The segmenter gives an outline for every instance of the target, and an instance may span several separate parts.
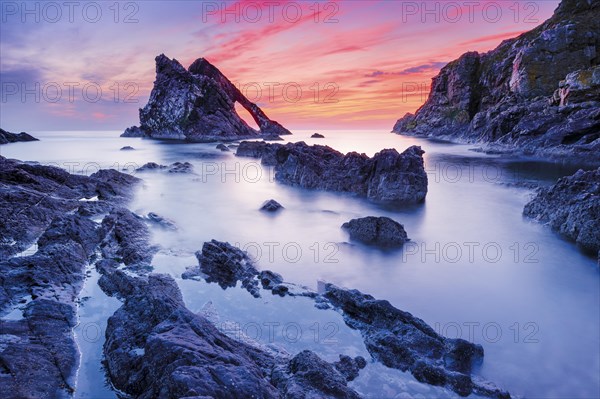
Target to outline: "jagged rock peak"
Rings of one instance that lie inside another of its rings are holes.
[[[164,53],[156,57],[156,79],[148,102],[144,108],[140,109],[140,127],[134,126],[127,129],[122,136],[129,137],[144,136],[165,139],[184,139],[188,141],[207,141],[234,140],[242,138],[253,138],[265,136],[292,134],[278,123],[270,119],[258,106],[247,99],[220,70],[203,57],[193,62],[187,70],[175,59],[169,59]],[[253,129],[236,113],[236,103],[245,108],[250,114],[259,127],[260,131]]]

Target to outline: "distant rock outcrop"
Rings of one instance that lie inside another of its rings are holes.
[[[458,141],[484,144],[484,150],[505,151],[544,156],[579,156],[598,163],[600,158],[600,0],[563,0],[551,18],[540,26],[516,38],[504,41],[496,49],[484,54],[469,52],[445,66],[433,80],[428,100],[415,114],[407,114],[397,122],[393,129],[396,133],[437,137]],[[548,100],[559,87],[559,83],[568,99],[563,106],[552,105]]]
[[[424,151],[418,146],[412,146],[400,154],[394,149],[384,149],[370,158],[366,155],[352,152],[345,155],[327,146],[316,145],[310,146],[303,142],[283,144],[269,144],[262,142],[241,142],[236,155],[261,158],[263,164],[275,166],[275,179],[282,183],[307,188],[352,193],[375,200],[414,203],[423,201],[427,193],[427,175],[424,169],[423,155]]]
[[[600,265],[600,167],[599,169],[585,172],[581,170],[571,176],[562,178],[553,186],[541,189],[535,198],[524,207],[524,215],[548,224],[553,230],[574,241],[584,249],[598,254],[599,263]]]
[[[23,142],[38,141],[40,140],[24,132],[18,133],[13,133],[0,129],[0,145],[5,144],[19,142]]]
[[[258,106],[247,99],[218,69],[203,58],[198,59],[186,70],[176,59],[171,60],[161,53],[156,59],[156,80],[147,105],[140,112],[140,127],[134,126],[127,129],[122,136],[127,137],[139,137],[144,136],[163,139],[184,139],[190,141],[212,141],[292,134],[278,123],[268,118]],[[260,131],[252,129],[235,111],[236,102],[245,108],[251,115],[259,127]]]

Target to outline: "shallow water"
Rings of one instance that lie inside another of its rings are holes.
[[[394,208],[343,194],[304,190],[274,183],[272,169],[261,166],[258,161],[215,150],[215,144],[187,144],[118,137],[118,132],[37,132],[40,142],[12,144],[0,147],[3,156],[59,165],[73,172],[89,174],[106,167],[132,170],[149,161],[165,164],[184,160],[194,164],[196,175],[171,175],[164,173],[136,173],[145,180],[129,208],[143,215],[151,211],[175,221],[180,228],[177,232],[154,230],[154,241],[163,248],[154,261],[156,270],[176,276],[190,310],[199,311],[210,300],[222,321],[238,323],[244,333],[264,345],[269,345],[294,353],[306,347],[333,361],[339,353],[368,356],[358,332],[348,329],[337,312],[317,310],[307,298],[278,298],[267,293],[259,300],[239,288],[222,290],[217,285],[179,278],[185,267],[196,263],[194,253],[210,238],[235,243],[254,256],[260,268],[280,272],[287,281],[302,284],[316,291],[319,280],[361,290],[416,315],[446,336],[468,339],[484,346],[485,358],[479,374],[515,394],[531,398],[600,398],[600,282],[596,261],[546,228],[521,217],[523,207],[533,193],[528,184],[551,185],[558,177],[574,173],[578,166],[549,163],[528,159],[507,159],[469,151],[470,147],[403,137],[383,132],[324,131],[325,139],[309,139],[311,132],[299,131],[286,139],[329,145],[342,152],[357,151],[372,155],[381,149],[395,147],[400,151],[413,144],[423,146],[429,179],[429,192],[425,204]],[[369,215],[393,217],[404,225],[412,241],[399,251],[382,251],[347,242],[347,236],[339,227],[348,219]],[[369,397],[395,397],[403,392],[428,397],[453,396],[446,391],[416,383],[411,376],[371,363],[352,386]],[[101,306],[108,299],[97,289],[90,290],[98,324],[112,313],[116,304]],[[79,374],[80,387],[99,384],[102,371],[93,367]],[[274,216],[257,211],[263,201],[274,198],[287,209]],[[93,347],[82,346],[83,358],[97,360],[99,344]],[[125,145],[134,147],[136,151],[118,151]]]

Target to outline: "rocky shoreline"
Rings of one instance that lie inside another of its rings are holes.
[[[527,155],[551,159],[571,159],[600,165],[600,35],[599,1],[563,0],[551,18],[540,26],[513,39],[505,40],[496,49],[484,54],[469,52],[445,66],[433,80],[427,102],[413,114],[407,114],[396,122],[392,132],[401,134],[439,138],[455,142],[479,144],[483,152]],[[561,92],[563,98],[559,104],[555,103]]]

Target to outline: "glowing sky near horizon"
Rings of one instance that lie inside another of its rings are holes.
[[[0,72],[1,96],[0,127],[12,131],[61,130],[121,130],[138,122],[138,109],[146,104],[155,76],[154,57],[161,53],[178,60],[186,67],[198,57],[205,57],[235,83],[273,119],[292,129],[391,129],[396,119],[408,112],[413,112],[426,100],[431,79],[447,63],[467,51],[489,51],[505,39],[534,28],[551,16],[559,1],[299,1],[239,1],[207,1],[73,2],[70,7],[61,2],[2,2],[0,33]]]

